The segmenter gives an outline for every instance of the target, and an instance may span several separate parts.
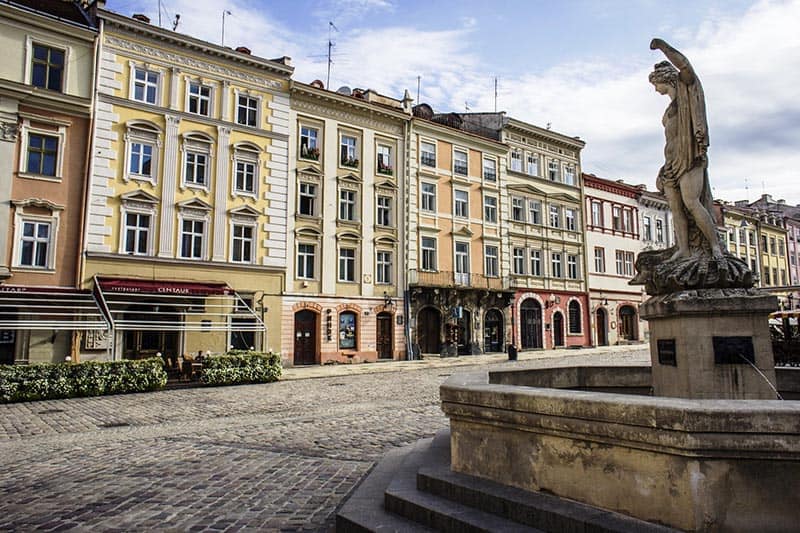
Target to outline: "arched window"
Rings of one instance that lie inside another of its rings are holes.
[[[349,311],[344,311],[339,316],[339,349],[356,349],[357,345],[357,326],[356,313]]]
[[[569,304],[568,308],[569,326],[569,333],[574,334],[580,334],[582,329],[581,324],[581,310],[579,302],[576,300],[572,300]]]

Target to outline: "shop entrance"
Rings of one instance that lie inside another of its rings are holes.
[[[293,365],[312,365],[317,363],[317,314],[309,310],[303,310],[295,313],[294,342],[294,352]]]
[[[484,352],[488,353],[495,352],[502,352],[504,348],[503,345],[503,315],[496,309],[491,309],[486,314],[484,322]]]
[[[521,339],[522,349],[535,349],[543,347],[542,336],[542,311],[540,303],[531,297],[521,304]]]
[[[608,326],[607,313],[605,309],[601,307],[597,309],[596,314],[596,324],[597,344],[600,346],[608,346],[608,339],[607,328]]]
[[[393,359],[393,344],[392,340],[393,336],[392,317],[391,313],[382,312],[377,315],[377,320],[376,345],[379,359]]]
[[[441,346],[440,342],[441,338],[441,314],[437,309],[430,307],[425,307],[418,313],[417,322],[417,342],[421,353],[426,354],[436,354],[440,353]]]
[[[632,341],[638,340],[637,321],[636,311],[632,306],[626,305],[619,308],[619,336],[621,340]]]
[[[559,347],[564,346],[564,328],[563,330],[564,323],[563,316],[559,311],[553,314],[552,324],[553,332],[553,339],[554,347]]]

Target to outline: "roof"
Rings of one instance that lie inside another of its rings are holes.
[[[77,0],[0,0],[1,3],[46,15],[62,20],[88,27],[95,27],[88,14]]]

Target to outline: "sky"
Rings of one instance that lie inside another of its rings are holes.
[[[654,64],[665,59],[660,52],[648,49],[651,38],[660,37],[688,56],[705,89],[709,128],[709,174],[714,197],[723,200],[757,200],[763,193],[800,205],[800,31],[800,0],[694,0],[665,2],[661,0],[460,0],[161,0],[162,27],[170,28],[175,15],[180,13],[179,31],[220,45],[225,10],[225,45],[250,47],[254,55],[270,58],[291,56],[295,80],[307,83],[317,79],[327,82],[327,55],[329,35],[333,45],[330,89],[343,86],[369,88],[400,99],[407,88],[413,99],[430,104],[436,112],[505,111],[509,116],[584,140],[582,171],[655,189],[655,178],[663,160],[664,137],[661,119],[669,99],[656,93],[647,78]],[[107,8],[125,15],[145,13],[158,25],[159,0],[107,0]]]

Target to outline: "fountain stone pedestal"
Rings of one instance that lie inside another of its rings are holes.
[[[767,316],[778,308],[776,297],[754,289],[700,289],[680,291],[652,297],[640,306],[640,316],[649,322],[653,391],[655,396],[694,399],[776,399],[774,362]]]

